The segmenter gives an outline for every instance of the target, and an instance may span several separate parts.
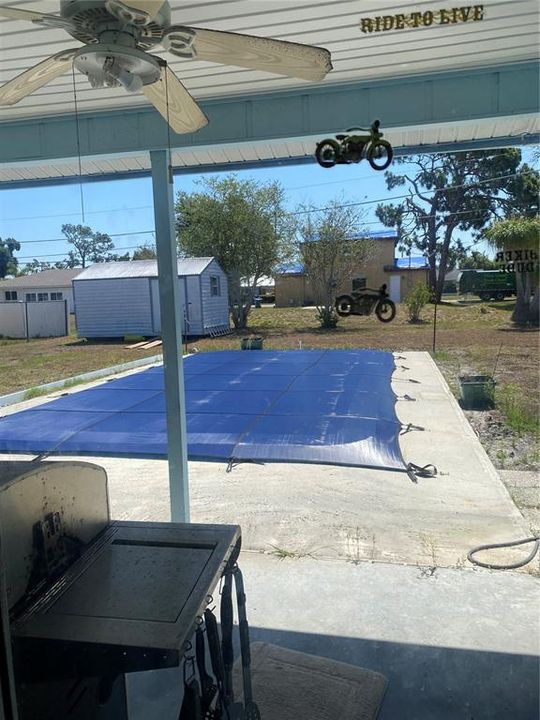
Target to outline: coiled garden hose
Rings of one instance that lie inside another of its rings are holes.
[[[498,569],[503,570],[521,568],[533,560],[538,552],[540,547],[540,536],[533,536],[525,539],[508,542],[480,545],[470,550],[467,555],[467,559],[472,563],[478,566],[490,569]],[[500,548],[508,548],[526,544],[532,542],[534,543],[533,549],[525,559],[511,564],[499,564],[483,562],[474,558],[475,554],[481,551]]]

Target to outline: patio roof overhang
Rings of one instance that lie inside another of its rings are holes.
[[[491,67],[339,85],[327,85],[203,101],[201,105],[210,119],[209,125],[196,134],[184,135],[171,134],[172,162],[176,172],[231,170],[264,165],[313,162],[315,142],[355,124],[368,127],[375,117],[381,119],[385,135],[398,154],[490,148],[539,142],[540,122],[538,115],[540,75],[536,61]],[[77,136],[79,140],[84,179],[102,179],[150,174],[149,150],[166,149],[169,139],[165,123],[153,109],[145,108],[82,114],[78,119],[78,134],[74,115],[36,117],[0,123],[0,188],[64,182],[78,178]]]

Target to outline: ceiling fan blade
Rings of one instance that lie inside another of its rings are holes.
[[[162,68],[161,78],[156,83],[145,85],[142,89],[148,99],[165,119],[173,130],[178,134],[195,132],[208,124],[208,120],[198,105],[181,82],[167,65]]]
[[[52,56],[22,73],[0,87],[0,105],[13,105],[54,79],[66,72],[71,68],[71,63],[77,49],[70,49],[58,53]]]
[[[172,26],[165,32],[163,45],[172,53],[184,57],[193,57],[197,59],[269,72],[313,81],[322,80],[332,68],[330,52],[324,48],[255,36],[183,26]]]
[[[71,23],[67,20],[59,16],[55,15],[9,7],[4,7],[0,6],[0,17],[16,20],[24,20],[53,27],[62,27],[71,26]]]

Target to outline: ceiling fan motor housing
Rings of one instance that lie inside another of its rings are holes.
[[[74,58],[74,64],[77,69],[88,77],[93,87],[112,86],[121,85],[130,92],[136,92],[146,85],[154,83],[161,78],[161,69],[158,59],[134,48],[99,43],[79,49]]]
[[[132,45],[143,50],[151,49],[161,41],[164,29],[169,28],[171,21],[170,5],[165,1],[157,14],[149,23],[142,22],[141,14],[134,11],[130,12],[128,6],[130,0],[126,0],[126,5],[119,0],[60,0],[60,8],[61,16],[71,24],[66,29],[72,37],[86,44],[100,43],[100,36],[105,32],[114,31],[128,33],[134,38]]]

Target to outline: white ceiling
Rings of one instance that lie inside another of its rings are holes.
[[[172,23],[234,31],[323,46],[331,51],[334,69],[323,82],[332,84],[492,65],[538,58],[538,0],[485,0],[483,21],[367,34],[361,32],[359,26],[360,17],[439,8],[441,4],[429,0],[397,3],[387,0],[335,0],[331,1],[293,0],[172,0]],[[238,68],[191,60],[184,60],[166,53],[156,53],[163,55],[196,99],[224,97],[305,86],[309,83]],[[21,21],[0,19],[0,84],[56,52],[81,45],[62,30],[43,28]],[[13,106],[0,108],[0,120],[72,113],[74,108],[73,79],[70,72]],[[77,102],[80,112],[91,112],[147,105],[144,95],[128,95],[118,88],[92,89],[85,77],[76,73]],[[0,4],[53,13],[58,12],[59,3],[51,0],[0,0]]]

